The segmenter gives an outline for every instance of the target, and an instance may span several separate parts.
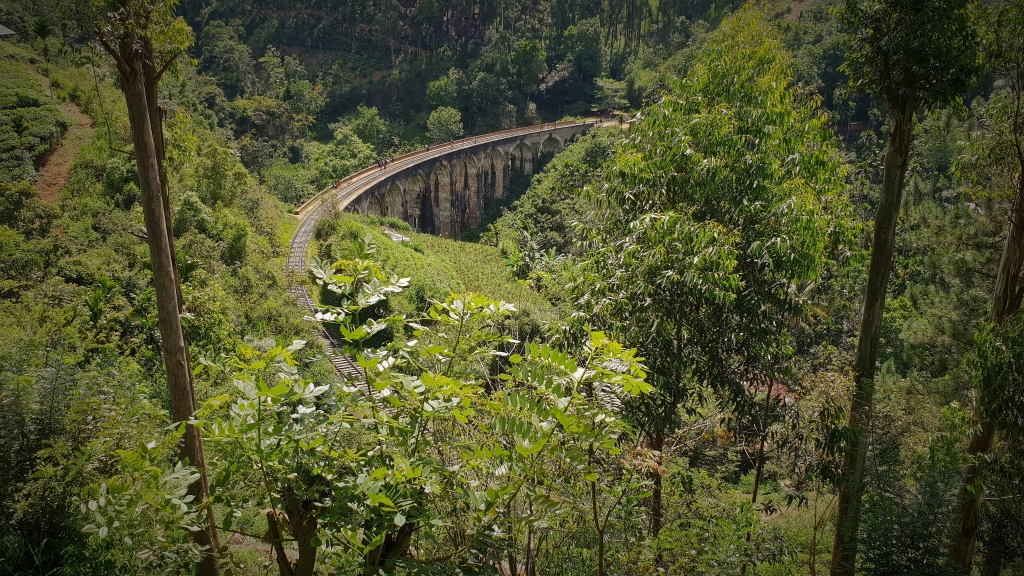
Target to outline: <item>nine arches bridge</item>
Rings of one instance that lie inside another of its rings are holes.
[[[293,238],[286,269],[298,273],[304,273],[306,250],[319,217],[338,210],[400,219],[410,224],[414,230],[450,238],[459,238],[462,231],[480,225],[485,201],[506,196],[510,176],[514,173],[533,174],[541,155],[559,153],[572,140],[597,126],[615,121],[596,119],[560,122],[501,131],[429,147],[393,159],[384,170],[374,165],[341,180],[340,185],[328,187],[294,211],[301,221]]]
[[[614,120],[590,119],[541,125],[502,131],[433,146],[395,158],[384,170],[374,165],[362,170],[325,189],[294,211],[301,221],[292,239],[284,270],[291,274],[304,274],[306,269],[306,253],[318,219],[337,210],[396,218],[406,221],[417,231],[457,239],[463,230],[480,225],[485,201],[506,196],[510,176],[514,173],[533,174],[541,155],[560,152],[570,141],[597,126],[615,123]],[[363,380],[362,371],[351,358],[341,353],[337,344],[322,326],[319,335],[324,342],[328,357],[339,373],[350,380]],[[304,285],[294,285],[291,291],[299,305],[310,312],[315,312],[312,301]]]

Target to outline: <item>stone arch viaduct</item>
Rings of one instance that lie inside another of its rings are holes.
[[[305,270],[305,253],[318,219],[335,210],[397,218],[407,222],[417,231],[457,239],[463,230],[479,226],[486,201],[506,196],[510,177],[513,173],[533,174],[542,155],[560,152],[572,140],[596,126],[615,121],[598,119],[560,122],[506,130],[433,146],[404,155],[391,161],[386,169],[371,166],[344,179],[336,186],[331,185],[294,211],[301,221],[291,243],[285,270],[302,274]]]

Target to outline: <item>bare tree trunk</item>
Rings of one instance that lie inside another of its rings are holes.
[[[1019,282],[1024,261],[1024,159],[1021,160],[1021,170],[1015,178],[1015,195],[1009,218],[1009,226],[1007,238],[1001,258],[994,291],[990,322],[1000,325],[1017,313],[1020,305]]]
[[[196,410],[187,348],[181,324],[177,277],[175,273],[175,258],[169,242],[170,233],[164,210],[163,189],[147,99],[142,60],[134,50],[134,44],[126,40],[118,57],[122,91],[125,96],[132,133],[133,144],[139,175],[142,208],[146,227],[156,295],[159,327],[170,396],[172,417],[175,422],[188,422]],[[179,456],[200,469],[202,477],[188,489],[198,505],[208,493],[208,481],[205,470],[206,464],[200,435],[194,426],[186,425],[185,434],[179,446]],[[218,574],[216,551],[217,543],[215,530],[203,530],[192,534],[198,544],[210,547],[210,551],[197,566],[197,575],[206,576]]]
[[[142,64],[147,108],[160,180],[162,208],[168,249],[171,256],[179,315],[185,311],[181,286],[182,280],[174,240],[171,209],[169,199],[169,180],[164,163],[166,159],[166,149],[162,124],[163,112],[159,105],[158,85],[166,68],[157,70],[155,57],[151,39],[147,38],[142,42],[147,55]],[[209,497],[209,482],[206,470],[203,440],[200,431],[195,428],[197,447],[196,466],[202,469],[201,485],[193,485],[191,492],[195,497],[197,502]],[[211,507],[208,511],[208,532],[213,548],[219,549],[220,545],[214,512]],[[185,351],[188,372],[190,393],[195,411],[195,389],[191,369],[190,350],[186,344]]]
[[[652,492],[650,502],[651,525],[650,529],[652,538],[657,538],[662,527],[663,521],[663,491],[661,475],[659,472],[655,472],[652,477],[653,483]],[[651,449],[659,453],[659,464],[664,460],[662,453],[664,446],[665,435],[661,432],[657,432],[651,438]]]
[[[773,378],[766,378],[767,386],[765,403],[763,408],[762,423],[762,429],[760,435],[753,488],[751,498],[752,505],[756,505],[763,475],[764,463],[764,451],[768,430],[768,418],[771,400],[771,396],[773,384]],[[750,560],[746,560],[741,569],[741,576],[745,576]],[[746,543],[751,542],[752,536],[752,529],[748,529],[746,536]]]
[[[953,539],[951,554],[955,566],[960,574],[970,574],[974,553],[974,548],[979,526],[979,513],[983,492],[979,482],[983,472],[983,462],[979,456],[988,453],[991,449],[996,429],[995,424],[985,412],[991,389],[996,383],[986,378],[980,382],[974,414],[980,425],[968,442],[968,452],[973,461],[964,469],[959,492],[961,507],[957,529]],[[1019,311],[1020,304],[1018,286],[1024,261],[1024,161],[1016,178],[1015,195],[1009,218],[1009,230],[1000,261],[989,321],[1000,326]]]
[[[294,570],[283,545],[283,538],[278,523],[277,511],[271,509],[265,512],[268,523],[268,537],[272,545],[281,576],[294,576]]]
[[[601,523],[598,507],[597,488],[597,480],[589,482],[590,490],[592,518],[598,538],[598,549],[597,553],[598,571],[598,576],[605,576],[605,525]],[[589,460],[588,458],[588,465],[592,465],[594,461],[594,447],[592,442],[588,448]]]
[[[874,226],[868,282],[853,370],[855,387],[847,426],[852,436],[847,442],[839,490],[839,501],[834,545],[830,572],[832,576],[853,576],[856,566],[857,540],[861,511],[864,465],[867,448],[866,433],[870,427],[873,402],[875,369],[887,288],[891,270],[897,220],[902,200],[916,106],[913,101],[904,100],[897,106],[890,105],[891,125],[884,161],[884,173],[881,195]]]
[[[162,125],[163,115],[159,105],[158,87],[164,71],[156,69],[151,39],[145,39],[144,46],[148,56],[143,63],[143,70],[148,110],[162,189],[162,203],[167,234],[173,260],[179,304],[179,311],[184,312],[184,302],[181,291],[181,279],[176,250],[174,244],[171,211],[169,200],[169,182],[164,163],[166,159],[166,150]]]

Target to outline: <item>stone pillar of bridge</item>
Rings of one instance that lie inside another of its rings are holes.
[[[534,148],[525,142],[519,142],[512,150],[510,154],[512,170],[516,172],[528,175],[533,174],[534,160]]]
[[[482,207],[479,196],[479,192],[477,163],[471,158],[467,158],[462,162],[461,179],[460,183],[463,206],[462,230],[472,228],[479,225],[481,219]]]
[[[493,184],[494,190],[494,196],[497,198],[505,198],[508,186],[507,182],[508,162],[504,155],[498,150],[499,157],[495,159],[494,166],[494,180]]]
[[[482,192],[481,197],[484,201],[496,198],[502,198],[505,194],[505,190],[504,165],[507,164],[507,159],[500,149],[495,149],[490,151],[485,155],[480,168]]]
[[[452,198],[451,208],[452,212],[451,227],[452,225],[451,237],[455,239],[460,239],[462,230],[465,228],[468,184],[465,180],[467,176],[467,172],[464,162],[458,161],[452,167],[452,178],[451,182]]]
[[[423,231],[421,227],[421,214],[423,206],[423,198],[425,186],[423,178],[419,173],[406,181],[404,186],[405,192],[406,220],[414,230]]]
[[[478,213],[474,226],[480,226],[486,206],[487,197],[488,193],[484,186],[484,179],[483,177],[485,169],[483,165],[479,164],[477,170],[474,176],[474,180],[476,188],[476,193],[475,195]]]
[[[453,220],[453,212],[452,208],[453,198],[451,182],[451,172],[447,164],[439,164],[433,171],[430,178],[433,219],[433,233],[442,237],[450,238],[454,237]]]

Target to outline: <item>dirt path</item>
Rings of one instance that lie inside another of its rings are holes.
[[[89,142],[95,129],[93,120],[87,116],[74,103],[68,102],[60,106],[61,112],[70,119],[71,125],[65,134],[40,160],[42,164],[35,184],[44,200],[50,202],[56,202],[60,191],[67,181],[74,156],[81,147]]]
[[[799,21],[804,7],[807,1],[808,0],[793,0],[784,16],[785,19],[791,21]]]

